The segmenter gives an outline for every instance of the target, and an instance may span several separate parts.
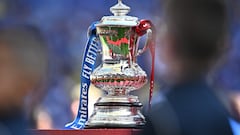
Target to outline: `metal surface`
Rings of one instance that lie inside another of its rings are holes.
[[[140,110],[140,104],[139,107],[135,106],[124,106],[122,105],[121,107],[116,104],[116,106],[112,103],[113,104],[109,103],[109,105],[102,105],[104,106],[99,105],[95,105],[95,109],[98,111],[95,111],[92,115],[90,120],[88,121],[87,126],[89,128],[102,127],[106,127],[125,128],[127,127],[132,128],[136,128],[144,126],[145,122],[144,117],[141,113]]]
[[[116,26],[116,25],[120,27],[123,26],[137,26],[138,22],[138,18],[137,17],[127,16],[127,13],[130,12],[130,7],[129,7],[122,3],[122,0],[118,0],[118,3],[114,6],[110,8],[110,11],[115,15],[111,16],[106,16],[102,17],[101,21],[100,22],[97,26]]]
[[[122,128],[130,127],[131,128],[137,128],[141,127],[145,124],[145,120],[144,116],[140,112],[142,105],[139,101],[137,96],[133,96],[129,94],[129,92],[140,88],[147,82],[147,75],[137,63],[136,57],[146,49],[147,45],[143,50],[139,51],[138,46],[138,41],[140,37],[137,31],[137,26],[139,23],[138,18],[125,15],[131,10],[128,6],[124,5],[121,0],[119,0],[119,3],[111,8],[111,10],[114,16],[107,16],[103,17],[99,24],[97,24],[97,34],[99,37],[102,47],[102,64],[94,70],[91,76],[91,83],[95,86],[107,92],[106,96],[100,98],[94,106],[94,111],[87,122],[86,125],[87,128],[109,127]],[[151,36],[151,32],[145,31]]]

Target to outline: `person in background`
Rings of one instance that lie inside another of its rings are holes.
[[[30,93],[37,95],[38,91],[36,91],[42,84],[46,77],[47,65],[47,50],[45,42],[39,30],[33,26],[21,25],[13,25],[9,26],[8,25],[0,27],[0,135],[27,135],[26,129],[28,128],[28,123],[25,116],[25,106],[26,98]]]
[[[207,82],[210,73],[216,66],[228,48],[229,28],[229,19],[227,5],[224,0],[165,0],[163,3],[163,22],[159,28],[160,32],[160,43],[158,47],[160,61],[165,65],[164,68],[158,70],[166,90],[162,90],[161,94],[156,96],[153,102],[151,109],[148,113],[146,119],[147,123],[142,133],[144,135],[229,135],[233,134],[228,118],[228,114],[225,108],[217,97],[213,90]]]

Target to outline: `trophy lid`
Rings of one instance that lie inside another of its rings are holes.
[[[137,17],[127,16],[127,15],[130,11],[130,7],[129,7],[126,5],[122,3],[122,0],[118,0],[118,3],[112,7],[111,6],[110,10],[113,14],[113,16],[105,16],[103,17],[98,25],[99,26],[111,25],[115,25],[132,26],[136,26],[138,23],[138,19]]]

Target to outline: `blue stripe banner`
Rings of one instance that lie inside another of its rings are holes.
[[[77,116],[74,121],[65,125],[65,128],[68,129],[84,129],[86,123],[88,119],[88,98],[90,82],[90,76],[94,69],[96,60],[97,59],[98,43],[98,39],[96,33],[96,26],[97,22],[95,22],[89,27],[88,32],[88,39],[83,57],[82,67],[81,74],[81,81],[80,94],[80,98],[78,112]]]

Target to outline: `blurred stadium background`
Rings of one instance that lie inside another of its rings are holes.
[[[109,8],[117,2],[117,0],[0,0],[0,25],[2,28],[6,24],[28,24],[36,26],[41,30],[47,40],[50,58],[49,59],[48,84],[43,89],[36,99],[37,104],[30,113],[32,124],[32,128],[48,129],[55,128],[59,129],[63,128],[65,124],[73,120],[76,114],[78,106],[79,90],[79,76],[81,68],[82,55],[84,51],[85,44],[87,40],[87,31],[88,27],[92,22],[100,20],[105,15],[111,15]],[[214,83],[217,87],[235,94],[240,93],[240,0],[229,0],[231,4],[231,47],[225,64],[219,70],[214,80]],[[132,8],[130,15],[139,17],[139,19],[150,19],[158,28],[158,24],[161,19],[161,14],[157,11],[159,11],[160,0],[125,0],[124,2]],[[150,67],[149,58],[150,60],[149,51],[138,58],[139,63],[144,70],[149,74]],[[91,93],[90,110],[92,110],[93,102],[102,94],[100,90],[92,87],[90,91]],[[148,94],[148,85],[139,91],[136,91],[135,94],[139,95],[142,102],[144,102]],[[160,84],[158,81],[157,70],[156,72],[156,91],[160,89]],[[234,96],[239,104],[240,108],[240,96]],[[156,69],[162,64],[156,61]]]

